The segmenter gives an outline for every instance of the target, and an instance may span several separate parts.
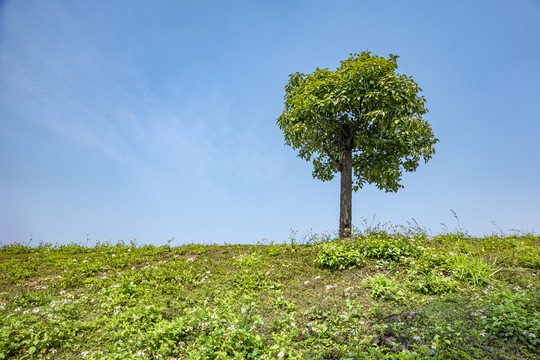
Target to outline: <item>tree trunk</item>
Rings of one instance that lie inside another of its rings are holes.
[[[341,180],[340,203],[340,218],[339,235],[340,239],[350,238],[351,234],[352,220],[352,147],[348,146],[343,146],[341,150]]]

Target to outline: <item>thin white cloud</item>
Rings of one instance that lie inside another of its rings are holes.
[[[157,93],[148,88],[148,81],[139,70],[137,61],[128,54],[105,53],[97,39],[90,39],[65,9],[55,5],[51,8],[41,8],[44,14],[54,20],[53,33],[67,32],[51,43],[49,35],[41,38],[39,33],[28,33],[22,17],[12,17],[5,30],[15,39],[0,54],[1,101],[6,103],[32,127],[46,129],[49,133],[67,140],[73,146],[99,154],[115,162],[151,170],[155,163],[195,171],[222,171],[248,181],[264,182],[277,176],[281,168],[280,149],[269,151],[264,146],[264,129],[251,125],[243,127],[241,123],[254,120],[232,118],[232,106],[243,106],[219,91],[211,88],[199,95],[186,93],[186,88],[168,89],[167,93]]]
[[[197,170],[226,169],[242,178],[264,182],[267,178],[276,176],[280,168],[280,157],[276,151],[270,152],[259,145],[263,130],[254,126],[233,130],[235,119],[231,119],[231,100],[216,92],[212,92],[203,99],[189,98],[182,103],[170,104],[167,98],[155,99],[142,85],[145,79],[134,77],[132,86],[126,86],[116,81],[114,72],[105,74],[94,82],[84,84],[84,98],[80,94],[83,90],[74,79],[78,76],[78,69],[67,64],[55,63],[35,69],[35,59],[22,56],[10,56],[3,54],[0,59],[2,67],[0,77],[6,85],[4,92],[28,121],[70,141],[72,146],[81,147],[99,153],[116,162],[128,164],[139,164],[154,160],[165,162],[168,158],[173,165]],[[63,67],[64,71],[58,71],[58,67]],[[93,69],[93,73],[99,73],[98,69]],[[99,60],[95,66],[99,68]]]

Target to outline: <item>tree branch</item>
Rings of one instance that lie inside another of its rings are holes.
[[[341,172],[343,167],[342,168],[342,164],[336,160],[323,142],[322,147],[323,145],[323,149],[328,156],[331,160],[335,167]]]

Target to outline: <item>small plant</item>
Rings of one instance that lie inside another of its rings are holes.
[[[245,290],[253,290],[274,289],[278,289],[281,285],[280,283],[273,280],[268,279],[267,275],[264,272],[260,271],[252,273],[246,270],[238,272],[236,276],[236,282],[238,286]]]
[[[520,259],[524,266],[525,266],[532,269],[540,269],[540,256],[530,255],[525,255],[520,258]]]
[[[278,296],[273,302],[273,307],[277,310],[282,310],[288,313],[289,313],[293,312],[296,308],[294,301],[287,300],[282,296]]]
[[[365,257],[390,261],[397,263],[401,262],[406,258],[415,258],[421,255],[424,250],[415,244],[415,239],[402,236],[386,236],[374,233],[364,237],[364,236],[357,237],[355,244],[356,248],[361,249],[361,252]]]
[[[250,268],[257,264],[259,261],[259,259],[255,257],[247,255],[241,255],[236,258],[238,265],[245,268]]]
[[[488,304],[482,320],[486,333],[496,334],[503,337],[512,339],[517,342],[522,342],[538,352],[540,348],[540,297],[538,293],[524,290],[517,287],[512,291],[508,291],[490,296]]]
[[[342,242],[326,242],[321,245],[317,256],[317,260],[320,265],[330,268],[340,270],[355,267],[359,267],[365,265],[365,258],[356,243],[347,241]]]
[[[398,282],[394,279],[388,278],[385,274],[381,274],[367,279],[366,282],[368,286],[371,290],[371,294],[373,298],[382,298],[382,299],[399,301],[403,299],[404,295],[403,291],[400,290]]]
[[[489,284],[496,273],[500,270],[495,268],[495,264],[493,261],[489,261],[477,256],[467,256],[463,254],[458,254],[453,257],[453,261],[449,265],[451,269],[455,272],[455,276],[460,280],[465,281],[475,286],[485,284]]]
[[[442,294],[451,292],[457,288],[457,282],[448,276],[444,276],[432,271],[428,274],[423,276],[418,277],[414,280],[410,282],[410,286],[416,291],[420,293],[427,294]]]

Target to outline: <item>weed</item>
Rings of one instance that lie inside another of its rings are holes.
[[[417,245],[415,238],[411,238],[400,236],[388,236],[381,234],[374,233],[366,236],[358,236],[355,240],[355,247],[361,250],[362,255],[368,258],[380,259],[398,263],[407,258],[415,258],[421,255],[423,251],[422,248]]]
[[[352,242],[346,241],[344,242],[326,242],[321,244],[317,259],[320,265],[330,268],[341,270],[354,267],[365,265],[365,258],[360,249]]]
[[[491,260],[487,260],[481,257],[471,257],[463,254],[459,254],[454,256],[453,260],[449,265],[451,270],[455,271],[455,276],[460,280],[467,281],[474,286],[489,284],[496,273],[501,271],[495,267],[495,261]]]
[[[398,282],[394,279],[390,278],[383,274],[380,274],[367,279],[366,280],[367,285],[371,290],[371,294],[373,298],[380,298],[388,300],[401,301],[404,296],[404,292],[400,290]]]
[[[409,281],[409,284],[412,289],[418,292],[425,294],[439,294],[450,293],[454,291],[458,286],[457,281],[450,277],[442,275],[436,271],[432,271],[427,274],[423,276],[416,277],[415,280]]]
[[[534,292],[527,289],[522,289],[517,287],[512,291],[506,291],[489,296],[485,311],[473,314],[481,318],[485,329],[483,334],[491,334],[500,336],[524,343],[532,349],[538,351],[540,344],[540,305],[540,296],[538,291]]]

